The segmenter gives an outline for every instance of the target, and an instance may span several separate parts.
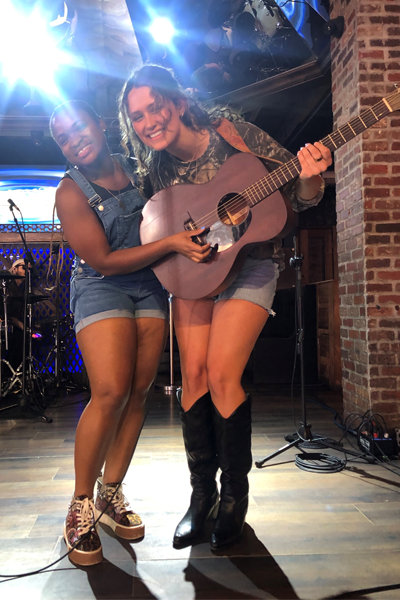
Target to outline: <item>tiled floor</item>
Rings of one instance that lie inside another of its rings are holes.
[[[361,461],[349,462],[345,470],[336,474],[315,474],[300,470],[293,462],[297,450],[291,449],[261,469],[253,468],[250,475],[251,497],[247,523],[242,540],[224,553],[212,554],[208,542],[211,524],[196,546],[174,551],[171,541],[175,526],[187,507],[190,489],[176,404],[159,391],[153,395],[147,420],[126,483],[126,491],[135,509],[146,521],[146,535],[143,541],[132,543],[120,541],[105,527],[100,530],[105,560],[95,567],[78,569],[65,559],[44,573],[0,583],[0,598],[7,600],[119,599],[124,598],[168,600],[273,598],[306,600],[340,598],[400,599],[400,477],[378,466]],[[73,489],[73,443],[76,424],[85,402],[61,408],[56,406],[75,403],[77,398],[72,396],[56,400],[46,411],[54,420],[50,425],[33,419],[6,419],[6,412],[1,413],[0,428],[0,567],[1,575],[20,573],[40,568],[60,558],[66,550],[61,536],[66,507]],[[253,391],[253,456],[256,461],[284,444],[283,436],[294,431],[291,399],[278,390],[278,395],[259,389]],[[308,416],[316,432],[338,439],[342,433],[333,423],[333,414],[313,403],[308,403]],[[340,410],[340,399],[333,393],[321,392],[323,399]],[[300,420],[300,406],[296,401],[297,416]],[[331,452],[342,458],[343,453]]]

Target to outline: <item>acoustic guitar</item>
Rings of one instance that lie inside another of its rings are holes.
[[[180,184],[169,187],[155,194],[144,207],[140,233],[142,244],[152,242],[182,231],[205,227],[207,232],[195,241],[202,243],[206,242],[215,247],[206,263],[196,263],[177,253],[168,255],[152,267],[161,284],[174,296],[184,299],[197,299],[214,296],[228,287],[238,274],[251,247],[276,237],[285,235],[285,230],[289,231],[292,212],[290,204],[278,190],[301,172],[300,162],[296,157],[269,173],[261,161],[252,154],[240,153],[232,156],[225,162],[211,181],[203,184]],[[400,89],[388,96],[320,141],[332,151],[336,150],[400,107]]]

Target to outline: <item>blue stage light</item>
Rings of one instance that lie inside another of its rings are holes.
[[[149,28],[149,30],[156,42],[163,44],[169,44],[171,41],[175,33],[174,27],[169,19],[165,17],[156,17]]]

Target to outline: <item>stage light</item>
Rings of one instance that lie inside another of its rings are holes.
[[[10,0],[2,0],[2,5],[0,11],[0,69],[2,76],[12,87],[18,79],[22,79],[31,86],[45,91],[50,94],[57,94],[57,89],[54,80],[54,75],[60,63],[62,54],[57,47],[56,41],[49,33],[49,25],[36,7],[29,15],[17,10]]]
[[[51,27],[56,27],[64,24],[67,22],[68,14],[68,8],[66,3],[64,1],[63,7],[64,11],[63,15],[58,15],[57,19],[56,19],[49,23]]]
[[[174,27],[169,19],[165,17],[156,17],[149,28],[149,30],[156,42],[163,44],[169,44],[171,41],[175,33]]]

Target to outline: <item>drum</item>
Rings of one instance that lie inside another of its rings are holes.
[[[256,32],[261,35],[266,35],[270,40],[282,26],[282,20],[278,7],[271,6],[265,3],[264,0],[246,0],[239,13],[234,18],[234,28],[238,35],[244,39],[249,39]]]
[[[233,28],[239,39],[247,42],[253,38],[256,31],[256,21],[250,3],[246,2],[242,11],[235,16],[233,23]]]
[[[277,31],[282,25],[282,19],[281,19],[278,7],[272,7],[268,5],[262,0],[251,0],[251,6],[257,22],[257,29],[259,29],[259,23],[261,26],[262,32],[271,38],[275,35]]]

